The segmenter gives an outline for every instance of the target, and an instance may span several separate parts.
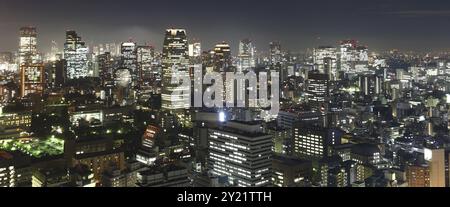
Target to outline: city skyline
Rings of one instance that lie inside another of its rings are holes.
[[[237,53],[240,39],[251,38],[259,52],[268,50],[268,43],[272,41],[280,41],[284,49],[297,52],[320,45],[336,45],[340,39],[357,39],[370,47],[372,51],[384,51],[392,49],[409,50],[421,52],[444,51],[450,48],[447,38],[450,34],[450,30],[445,26],[450,17],[450,4],[446,2],[432,1],[439,4],[426,3],[419,1],[385,1],[361,2],[350,0],[337,2],[329,1],[322,3],[310,1],[298,1],[284,0],[279,3],[249,1],[243,2],[228,1],[221,5],[212,4],[202,0],[191,2],[178,1],[172,4],[159,1],[148,2],[137,0],[128,1],[127,4],[99,0],[92,2],[81,0],[67,10],[66,3],[52,0],[44,0],[38,5],[32,5],[23,0],[15,1],[3,0],[0,4],[0,51],[17,51],[17,30],[22,26],[36,26],[39,34],[39,51],[50,52],[52,39],[62,46],[65,30],[77,30],[88,45],[114,42],[119,43],[132,39],[139,43],[148,42],[161,51],[164,37],[161,32],[168,28],[183,28],[187,30],[188,40],[197,39],[207,48],[213,48],[215,44],[225,41],[230,44],[233,54]]]
[[[282,0],[274,2],[236,1],[211,2],[204,0],[185,2],[175,0],[168,3],[131,0],[121,3],[99,0],[94,2],[43,0],[36,4],[0,0],[0,138],[0,187],[270,187],[258,192],[249,192],[235,200],[271,202],[273,187],[450,187],[450,52],[448,39],[450,31],[446,25],[450,17],[449,3],[375,0],[364,4],[356,1],[294,1]],[[191,201],[218,202],[220,198],[212,193],[196,194],[187,191],[177,196],[177,202]],[[226,193],[233,200],[235,194]]]

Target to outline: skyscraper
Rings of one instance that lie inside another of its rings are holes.
[[[113,74],[113,63],[112,59],[111,54],[110,52],[105,52],[105,53],[98,55],[97,54],[96,60],[99,73],[99,76],[102,82],[102,85],[105,85],[107,82],[112,80]]]
[[[200,57],[202,52],[201,49],[201,44],[200,42],[196,42],[192,44],[189,44],[189,56],[192,57]]]
[[[42,95],[44,88],[44,66],[41,64],[36,64],[24,64],[20,66],[20,74],[21,80],[20,78],[21,88],[21,97],[24,97],[30,94],[35,94]]]
[[[214,52],[214,56],[213,60],[214,64],[214,70],[218,72],[224,72],[228,70],[228,69],[232,64],[231,50],[229,44],[225,42],[221,42],[221,43],[215,45]]]
[[[255,187],[268,186],[271,179],[272,167],[271,168],[272,140],[272,135],[262,133],[261,126],[258,122],[243,122],[233,121],[226,124],[226,126],[208,130],[209,149],[207,165],[214,175],[228,177],[230,184],[242,187]]]
[[[329,151],[332,146],[341,144],[341,139],[342,133],[338,130],[316,126],[311,124],[307,124],[299,122],[293,127],[294,145],[294,153],[302,157],[316,159],[320,159],[325,157],[330,156]]]
[[[188,108],[190,107],[190,94],[174,95],[175,90],[176,91],[180,84],[171,84],[172,78],[173,78],[177,71],[180,72],[185,71],[187,74],[188,70],[189,59],[188,52],[188,43],[187,39],[186,30],[182,29],[167,29],[163,46],[162,63],[163,67],[162,88],[162,108],[171,111]],[[185,90],[190,90],[190,87],[182,89]]]
[[[86,43],[81,41],[81,37],[77,35],[76,31],[66,31],[66,41],[64,47],[64,58],[67,62],[67,79],[74,79],[86,77],[89,75],[88,48],[85,44]]]
[[[322,47],[315,48],[314,51],[313,58],[316,68],[319,72],[328,74],[331,78],[336,78],[337,76],[337,52],[335,47],[327,46],[320,46]]]
[[[326,109],[329,96],[330,80],[328,75],[326,74],[316,73],[310,72],[308,75],[307,94],[307,99],[308,101],[314,109],[322,111]]]
[[[281,63],[282,59],[281,44],[278,42],[270,42],[270,49],[269,53],[270,57],[269,58],[270,64],[275,65],[278,63]]]
[[[19,65],[35,63],[39,61],[39,57],[37,49],[37,31],[35,27],[21,27],[20,30],[19,61]]]
[[[138,77],[139,81],[142,81],[147,80],[151,77],[152,67],[152,62],[154,61],[155,57],[155,51],[153,46],[148,45],[144,45],[142,46],[138,46],[137,49],[137,53],[138,73]]]
[[[245,40],[240,41],[239,48],[239,52],[238,59],[239,57],[238,70],[241,71],[245,71],[251,69],[249,68],[254,68],[256,64],[255,59],[255,49],[252,42],[248,39],[243,39]]]
[[[349,72],[362,72],[368,70],[368,51],[367,47],[362,46],[358,45],[358,41],[354,40],[345,40],[341,42],[340,48],[339,67],[340,71]]]
[[[128,69],[131,75],[131,77],[133,85],[135,85],[138,77],[137,62],[137,48],[136,43],[129,41],[131,42],[125,42],[121,44],[121,65],[122,69]]]
[[[20,78],[20,96],[24,97],[30,94],[38,94],[42,95],[44,87],[44,69],[43,65],[39,61],[39,57],[37,49],[37,32],[35,27],[22,27],[20,30],[19,56]]]

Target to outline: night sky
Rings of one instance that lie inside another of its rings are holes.
[[[148,42],[160,49],[162,45],[164,30],[169,27],[187,28],[189,39],[196,38],[202,42],[204,51],[210,48],[216,43],[222,41],[228,41],[236,52],[239,40],[248,37],[252,39],[259,51],[268,50],[268,41],[279,40],[285,50],[298,51],[321,45],[335,45],[338,40],[349,38],[356,39],[373,50],[397,49],[423,51],[450,50],[450,1],[426,0],[370,0],[258,0],[147,0],[0,0],[0,51],[16,51],[18,43],[18,29],[25,25],[37,26],[40,51],[49,52],[51,40],[56,40],[61,50],[66,29],[75,29],[88,44],[95,44],[126,41],[131,38],[138,43]]]

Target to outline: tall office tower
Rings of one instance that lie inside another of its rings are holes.
[[[189,57],[188,54],[188,44],[187,39],[186,30],[182,29],[167,29],[166,31],[164,43],[163,47],[162,62],[163,67],[162,88],[162,109],[171,111],[183,109],[190,108],[190,94],[174,95],[175,90],[179,89],[180,84],[172,84],[171,82],[174,75],[176,75],[176,70],[180,72],[186,72],[186,76],[188,72]],[[185,90],[191,90],[188,86],[187,88],[182,88]]]
[[[447,175],[446,173],[446,166],[448,166],[448,160],[446,154],[445,149],[429,149],[425,148],[424,151],[424,157],[427,162],[428,162],[430,178],[430,187],[446,187],[446,177],[449,176],[447,171]]]
[[[273,145],[272,140],[272,136],[264,133],[262,133],[261,124],[257,122],[241,122],[233,121],[225,124],[225,126],[208,130],[209,150],[207,165],[212,174],[218,176],[227,176],[231,185],[245,187],[253,187],[268,186],[271,179],[271,158],[272,152],[271,150]]]
[[[147,45],[143,45],[145,46],[138,46],[137,49],[137,54],[138,72],[138,78],[140,82],[151,79],[152,73],[152,64],[155,58],[155,51],[153,46]]]
[[[313,109],[324,112],[327,110],[327,104],[329,98],[330,82],[328,74],[324,74],[309,72],[308,75],[307,89],[306,93],[307,97],[307,100],[313,108]]]
[[[339,64],[338,67],[340,71],[349,72],[360,72],[367,71],[368,69],[368,51],[367,47],[358,45],[358,42],[355,40],[343,40],[345,41],[341,41],[340,50]]]
[[[64,47],[64,59],[66,59],[67,65],[67,79],[74,79],[86,77],[89,75],[89,66],[88,55],[89,51],[87,45],[86,47],[85,42],[81,41],[81,37],[77,35],[76,31],[66,31],[66,41]]]
[[[229,44],[225,42],[221,42],[223,43],[216,44],[214,50],[214,60],[213,58],[214,66],[214,70],[218,72],[226,72],[231,65],[232,67],[232,63],[231,50]]]
[[[377,95],[381,93],[382,87],[382,81],[381,77],[375,74],[360,74],[359,76],[359,80],[358,82],[360,90],[364,95]]]
[[[137,80],[138,74],[137,65],[137,48],[136,43],[132,42],[125,42],[121,44],[121,65],[122,69],[128,69],[130,72],[132,78],[132,82],[134,86],[135,85]]]
[[[31,64],[39,62],[39,57],[37,49],[37,31],[35,27],[21,27],[20,30],[19,61],[19,66],[25,64]]]
[[[255,53],[255,49],[252,42],[248,39],[243,39],[245,40],[240,41],[239,48],[239,53],[238,57],[239,61],[238,70],[241,71],[246,71],[256,66]]]
[[[269,56],[270,54],[269,60],[271,65],[275,65],[282,62],[282,57],[281,44],[278,42],[270,42],[270,47]]]
[[[337,78],[337,52],[335,47],[327,46],[320,46],[322,47],[315,48],[313,52],[313,60],[317,70],[321,73],[329,74],[332,79]]]
[[[332,146],[341,144],[342,132],[336,129],[322,127],[305,123],[299,122],[294,125],[293,129],[294,145],[294,153],[299,156],[304,158],[317,159],[321,159],[328,156],[331,156],[330,151]]]
[[[21,97],[24,97],[30,94],[33,94],[42,95],[44,90],[44,66],[41,64],[36,63],[34,64],[24,64],[20,66],[20,74],[21,94],[20,92]]]
[[[96,61],[99,73],[99,76],[102,82],[102,85],[105,85],[107,82],[112,81],[113,75],[113,61],[110,52],[106,52],[104,53],[96,56],[97,60]]]
[[[46,71],[46,77],[47,75],[45,82],[46,86],[50,88],[58,88],[62,87],[65,82],[66,68],[66,63],[64,59],[58,59],[60,60],[56,60],[48,62],[45,69]]]
[[[196,42],[192,44],[189,44],[189,57],[200,57],[202,53],[201,48],[201,44],[200,42]]]

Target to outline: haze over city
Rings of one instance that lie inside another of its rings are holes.
[[[213,47],[217,42],[226,41],[230,43],[233,53],[236,53],[239,40],[247,37],[252,39],[257,49],[266,51],[268,42],[277,40],[283,43],[286,50],[297,52],[319,45],[332,45],[343,39],[357,39],[376,51],[394,49],[421,51],[440,51],[450,48],[450,28],[448,24],[450,17],[450,2],[435,0],[429,1],[411,0],[389,1],[385,0],[363,1],[350,0],[336,1],[311,1],[281,0],[276,2],[251,0],[245,1],[232,0],[220,2],[203,0],[187,1],[161,1],[130,0],[125,2],[100,0],[91,1],[81,0],[74,2],[51,0],[40,0],[38,5],[26,0],[0,0],[0,50],[11,51],[16,50],[18,28],[24,25],[36,26],[40,35],[39,49],[44,52],[49,52],[52,39],[61,45],[64,41],[64,32],[70,29],[77,30],[84,38],[88,44],[95,44],[126,41],[131,38],[139,43],[149,42],[157,48],[162,48],[163,32],[168,27],[186,28],[190,39],[194,38],[202,41],[204,47]]]

